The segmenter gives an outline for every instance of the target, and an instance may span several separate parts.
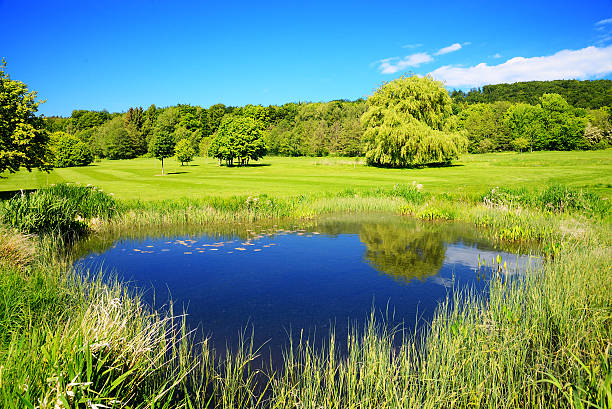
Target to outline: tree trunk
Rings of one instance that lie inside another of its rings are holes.
[[[163,167],[163,158],[161,158],[161,172],[162,176],[164,174]]]

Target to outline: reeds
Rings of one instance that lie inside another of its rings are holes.
[[[402,327],[391,328],[373,312],[364,328],[354,327],[347,339],[337,340],[332,330],[323,348],[304,338],[287,348],[282,366],[268,369],[255,366],[259,350],[244,336],[241,347],[219,358],[208,341],[195,345],[182,317],[152,311],[124,284],[74,272],[55,255],[64,243],[60,235],[39,239],[5,234],[0,248],[17,249],[34,242],[37,250],[19,262],[13,249],[1,251],[16,262],[0,263],[0,406],[8,408],[128,407],[135,408],[469,408],[611,407],[612,283],[609,226],[576,213],[455,200],[448,197],[407,199],[414,193],[345,192],[341,194],[282,199],[259,197],[129,204],[119,210],[120,215],[104,223],[111,228],[133,225],[188,224],[302,216],[338,211],[396,211],[402,208],[407,214],[451,214],[453,219],[468,221],[499,240],[536,241],[551,245],[553,257],[522,276],[510,276],[501,268],[490,277],[488,293],[483,296],[466,290],[441,304],[422,333],[406,333]]]

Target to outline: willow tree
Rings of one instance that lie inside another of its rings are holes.
[[[467,139],[461,134],[448,131],[447,121],[452,112],[450,96],[440,83],[429,77],[420,77],[416,76],[404,76],[384,84],[367,99],[367,109],[360,119],[364,128],[365,155],[368,164],[378,166],[398,167],[419,166],[429,164],[448,164],[466,149]]]

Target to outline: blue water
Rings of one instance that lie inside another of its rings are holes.
[[[277,227],[258,231],[244,231],[241,238],[234,234],[193,234],[176,237],[159,237],[115,238],[108,249],[90,253],[75,262],[79,268],[111,270],[144,292],[144,300],[159,307],[173,299],[176,312],[185,308],[188,314],[188,324],[210,338],[218,349],[236,345],[239,333],[248,327],[248,335],[253,330],[255,343],[278,353],[287,342],[289,333],[299,334],[301,328],[314,339],[329,332],[330,325],[335,327],[337,338],[345,336],[348,323],[363,323],[373,308],[393,322],[403,322],[410,328],[431,318],[437,304],[458,289],[469,286],[478,291],[485,290],[487,280],[482,278],[483,269],[478,273],[478,259],[492,261],[499,255],[507,262],[509,274],[520,272],[531,261],[528,257],[500,251],[462,226],[421,224],[405,218],[386,216],[343,216],[319,221],[302,229]]]

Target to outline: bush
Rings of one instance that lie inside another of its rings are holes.
[[[62,184],[42,189],[31,193],[22,194],[2,203],[0,207],[0,220],[6,225],[17,229],[24,233],[29,234],[57,233],[62,235],[69,234],[82,234],[88,230],[87,220],[95,217],[104,218],[109,218],[118,210],[115,200],[110,196],[94,188]]]
[[[61,132],[56,132],[51,137],[51,146],[50,146],[53,158],[53,166],[59,168],[77,166],[86,166],[93,162],[94,157],[88,145],[77,137],[72,135]]]

